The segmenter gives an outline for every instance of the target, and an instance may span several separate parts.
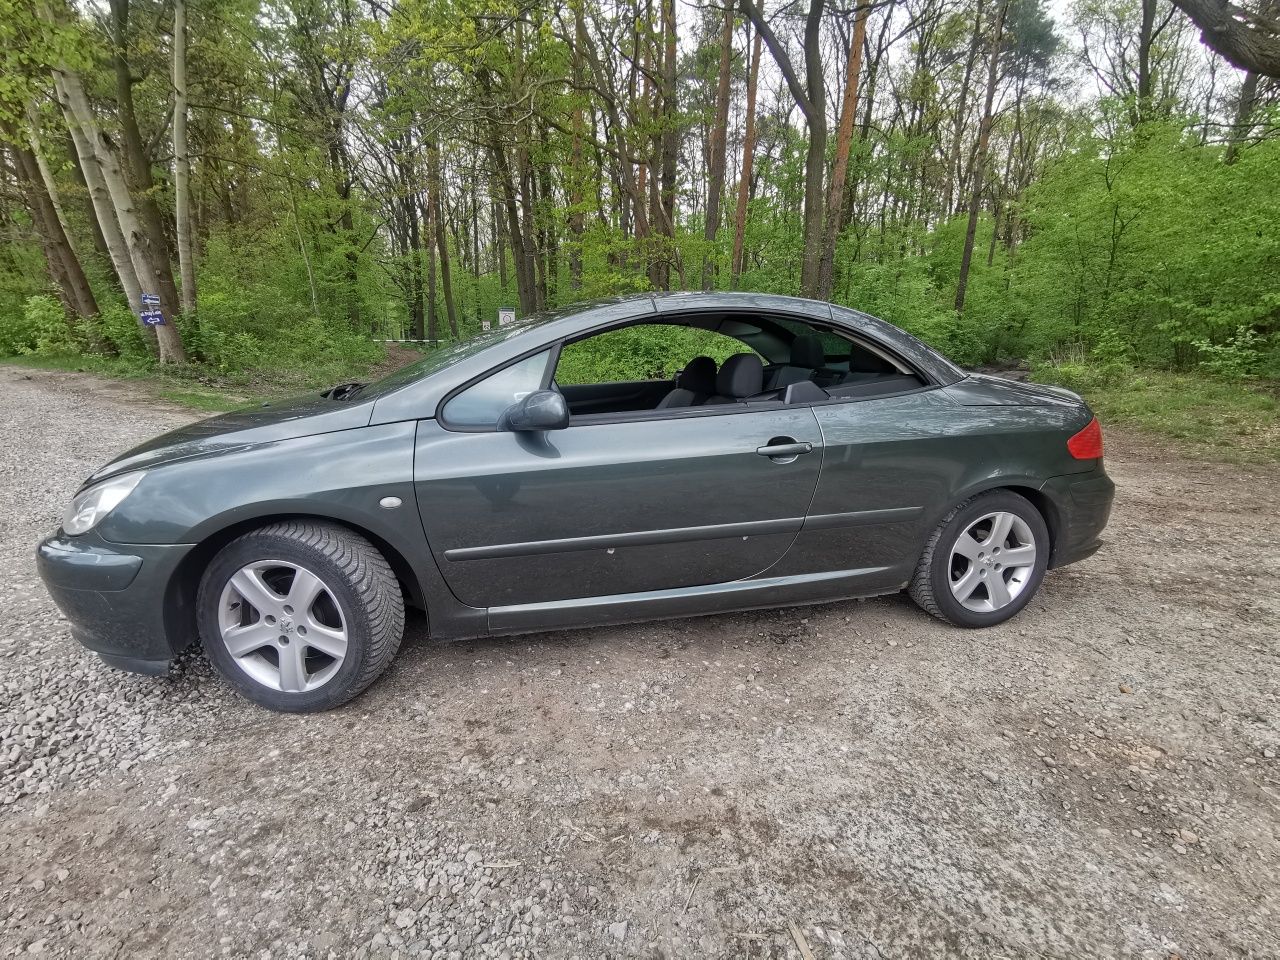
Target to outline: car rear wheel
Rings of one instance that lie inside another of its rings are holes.
[[[907,591],[920,608],[959,627],[991,626],[1009,620],[1028,604],[1045,576],[1050,544],[1047,526],[1041,514],[1026,498],[1005,489],[976,496],[956,506],[942,521],[930,537]]]
[[[366,540],[343,526],[292,520],[267,526],[241,536],[223,549],[206,570],[197,596],[197,616],[204,649],[214,667],[239,693],[272,710],[310,713],[342,705],[370,685],[385,669],[397,651],[403,633],[404,611],[400,586],[384,557]]]

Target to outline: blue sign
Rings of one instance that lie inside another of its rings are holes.
[[[156,309],[142,311],[140,317],[142,324],[151,327],[166,324],[162,311]]]
[[[160,302],[159,296],[155,294],[143,293],[141,296],[141,302],[144,307],[149,306],[159,306]]]

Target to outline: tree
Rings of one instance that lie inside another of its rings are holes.
[[[1267,12],[1254,12],[1225,0],[1173,0],[1174,5],[1184,12],[1202,31],[1202,40],[1236,66],[1244,70],[1271,77],[1280,77],[1280,20],[1273,7]]]
[[[174,0],[173,54],[172,78],[174,91],[173,132],[175,207],[175,219],[181,282],[181,303],[183,316],[194,318],[196,310],[196,289],[190,203],[190,163],[188,153],[187,128],[186,7],[186,0]]]
[[[702,283],[703,290],[711,290],[714,279],[714,264],[712,251],[720,223],[720,208],[725,181],[731,68],[733,51],[734,10],[731,3],[725,4],[720,42],[720,56],[713,127],[710,146],[706,219],[704,237],[708,249],[704,255]]]
[[[853,33],[850,43],[846,81],[841,110],[836,149],[825,213],[825,221],[818,280],[817,293],[818,299],[829,300],[833,294],[835,249],[844,214],[849,158],[851,150],[867,18],[870,10],[870,0],[861,0],[857,8]]]
[[[802,296],[814,297],[818,295],[824,209],[824,174],[826,161],[827,127],[825,92],[820,46],[824,0],[811,0],[805,22],[803,47],[806,81],[802,86],[788,54],[754,0],[742,0],[742,11],[751,19],[771,53],[808,125],[809,134],[805,165],[804,209],[803,220],[804,252],[800,287]]]
[[[993,107],[999,75],[999,57],[1005,16],[1010,0],[1000,0],[992,27],[988,63],[988,72],[983,111],[973,166],[972,189],[966,230],[955,298],[955,311],[963,312],[982,196],[993,115]]]
[[[746,220],[751,189],[754,156],[756,145],[756,101],[759,70],[762,52],[762,35],[756,30],[754,37],[747,84],[745,128],[741,168],[737,197],[733,248],[731,262],[731,286],[736,289],[744,268],[743,261]]]

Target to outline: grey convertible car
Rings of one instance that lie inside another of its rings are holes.
[[[112,666],[159,675],[198,636],[215,668],[238,692],[274,710],[309,711],[335,707],[361,692],[388,666],[402,638],[405,605],[424,609],[431,636],[445,640],[862,597],[906,590],[924,610],[961,627],[999,624],[1027,606],[1047,571],[1096,551],[1115,488],[1103,469],[1100,426],[1081,398],[1067,391],[968,374],[907,333],[873,317],[824,303],[765,295],[689,293],[621,298],[538,315],[440,351],[376,383],[352,384],[195,423],[143,444],[96,471],[75,496],[59,529],[38,547],[39,572],[80,640]],[[690,356],[675,379],[588,383],[571,373],[586,341],[637,325],[717,346],[716,355]]]

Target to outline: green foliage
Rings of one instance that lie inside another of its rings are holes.
[[[1223,164],[1220,152],[1192,142],[1175,126],[1148,123],[1138,132],[1112,143],[1089,138],[1058,162],[1028,192],[1024,210],[1030,236],[1017,250],[1009,268],[1009,290],[1001,313],[1018,321],[1014,355],[1045,357],[1073,342],[1091,346],[1107,337],[1120,338],[1143,365],[1189,369],[1205,352],[1198,344],[1224,344],[1244,325],[1257,330],[1264,340],[1280,326],[1280,144],[1270,140],[1247,150],[1236,164]]]
[[[1105,429],[1111,425],[1131,426],[1182,443],[1190,453],[1245,462],[1280,463],[1280,431],[1277,427],[1280,408],[1274,385],[1220,380],[1193,375],[1149,370],[1103,375],[1086,363],[1044,363],[1033,368],[1032,376],[1035,380],[1062,385],[1082,394],[1101,419]]]
[[[67,352],[73,345],[64,310],[57,300],[47,295],[36,295],[28,298],[22,306],[21,310],[0,324],[0,356],[18,356],[30,354],[49,354]]]
[[[113,303],[103,308],[96,320],[97,330],[103,339],[112,347],[119,358],[125,361],[139,364],[150,365],[154,359],[147,338],[147,334],[135,315],[125,305]]]
[[[1206,339],[1199,339],[1192,342],[1201,355],[1200,366],[1225,379],[1238,380],[1258,373],[1267,359],[1267,341],[1250,327],[1242,326],[1224,342],[1215,344]]]
[[[564,385],[673,378],[695,355],[711,356],[718,364],[732,355],[746,350],[743,342],[714,332],[656,324],[646,324],[626,328],[567,345],[562,351],[556,374],[557,382]]]

